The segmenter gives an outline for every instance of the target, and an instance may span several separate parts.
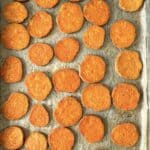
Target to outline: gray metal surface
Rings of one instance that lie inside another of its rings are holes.
[[[85,47],[82,43],[82,34],[85,29],[91,24],[85,21],[84,25],[79,32],[68,35],[60,32],[56,26],[55,17],[59,9],[61,4],[67,0],[62,0],[55,8],[51,9],[42,9],[38,7],[34,4],[33,0],[28,1],[30,2],[25,3],[29,11],[29,15],[28,19],[24,22],[25,26],[29,20],[34,13],[39,10],[43,10],[48,12],[52,14],[54,23],[54,27],[51,33],[47,37],[39,39],[32,38],[30,43],[43,42],[48,43],[54,46],[56,42],[62,38],[67,36],[72,37],[76,37],[80,42],[80,51],[76,59],[71,63],[63,63],[55,58],[46,66],[42,67],[38,67],[32,64],[28,59],[27,54],[28,48],[23,50],[19,52],[7,50],[0,44],[0,63],[2,63],[5,57],[9,55],[13,55],[18,57],[22,59],[24,68],[24,73],[22,81],[18,83],[12,84],[6,84],[2,81],[0,81],[0,103],[2,104],[11,92],[18,91],[26,93],[25,87],[23,83],[25,75],[30,72],[37,70],[43,71],[47,73],[50,78],[53,72],[60,68],[67,67],[74,68],[79,71],[79,65],[83,58],[87,54],[93,54],[102,56],[104,58],[107,65],[107,72],[104,79],[100,82],[106,85],[112,90],[113,86],[120,82],[124,82],[133,83],[141,90],[142,96],[139,105],[137,109],[133,111],[124,112],[117,110],[112,106],[110,110],[95,113],[95,112],[90,110],[84,109],[84,114],[96,114],[102,117],[106,127],[105,135],[104,139],[100,142],[93,144],[88,144],[84,139],[78,132],[78,125],[70,128],[75,132],[76,140],[74,150],[126,150],[126,148],[122,148],[115,145],[110,141],[110,133],[112,128],[117,124],[121,122],[131,122],[136,123],[138,127],[140,132],[140,139],[137,145],[129,149],[132,150],[150,150],[150,147],[148,147],[148,143],[150,135],[149,118],[149,104],[148,100],[150,100],[150,78],[148,74],[150,75],[150,33],[148,30],[148,25],[150,25],[150,16],[148,16],[150,13],[150,1],[146,0],[144,5],[141,10],[133,13],[128,13],[123,11],[118,8],[118,0],[107,0],[111,10],[111,17],[109,22],[104,27],[106,31],[106,38],[103,46],[100,50],[96,51],[92,51]],[[132,46],[127,49],[132,49],[136,50],[140,52],[143,65],[143,70],[141,76],[138,80],[134,81],[127,80],[123,79],[116,74],[114,70],[114,60],[117,54],[120,50],[113,46],[109,37],[109,28],[112,22],[116,20],[121,18],[126,19],[132,22],[136,26],[137,30],[137,36],[136,40]],[[27,136],[30,131],[40,131],[46,135],[48,134],[50,130],[58,126],[58,125],[54,120],[52,114],[55,107],[59,100],[63,97],[67,95],[71,95],[76,96],[80,101],[80,91],[87,84],[82,83],[80,88],[77,92],[72,94],[64,93],[57,93],[53,90],[52,92],[43,103],[49,111],[51,120],[48,126],[42,128],[38,128],[31,125],[28,120],[29,111],[25,117],[19,120],[15,121],[9,121],[5,119],[0,114],[0,130],[1,130],[8,126],[13,125],[18,125],[22,127],[25,131],[25,136]],[[1,0],[0,2],[1,8],[10,0]],[[1,16],[0,25],[2,28],[6,23]],[[30,99],[30,109],[33,104],[37,103],[37,101]],[[79,3],[82,5],[87,2],[87,0],[83,0]]]
[[[146,45],[147,55],[146,59],[147,63],[147,81],[148,79],[147,86],[147,90],[148,106],[148,113],[147,111],[148,115],[147,130],[147,149],[150,150],[150,29],[149,31],[150,23],[150,0],[147,0],[145,5],[146,17],[147,32],[146,33]]]

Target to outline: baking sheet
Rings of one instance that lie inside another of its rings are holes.
[[[28,48],[23,50],[19,52],[7,50],[0,44],[0,63],[2,64],[3,60],[9,55],[13,55],[18,57],[22,59],[24,68],[24,72],[23,79],[21,82],[13,84],[6,84],[2,81],[0,81],[0,103],[2,104],[11,92],[18,91],[26,93],[25,87],[23,83],[25,75],[30,72],[38,70],[46,72],[48,76],[52,77],[51,76],[54,72],[60,68],[68,67],[73,69],[79,70],[79,65],[85,55],[88,54],[100,55],[104,58],[107,65],[107,72],[104,79],[100,82],[106,85],[112,90],[115,85],[120,82],[125,82],[134,83],[140,90],[142,94],[138,108],[134,111],[124,112],[117,110],[112,106],[110,110],[105,111],[101,112],[95,112],[90,110],[84,109],[84,114],[96,114],[102,118],[105,124],[106,128],[104,139],[100,142],[93,144],[88,144],[84,139],[78,132],[78,125],[70,128],[75,132],[76,140],[74,150],[126,150],[126,148],[122,148],[115,145],[111,143],[109,136],[112,128],[117,124],[121,122],[131,122],[136,123],[138,127],[140,132],[140,139],[137,145],[129,149],[132,150],[150,150],[148,146],[149,137],[150,137],[149,121],[148,96],[150,99],[150,77],[148,81],[148,71],[150,74],[150,51],[150,33],[148,33],[148,26],[146,26],[150,24],[150,16],[147,15],[150,14],[150,1],[146,0],[144,5],[140,11],[132,13],[128,13],[123,11],[118,8],[118,0],[107,0],[111,10],[111,17],[109,23],[103,27],[106,29],[106,38],[103,46],[100,50],[96,51],[92,51],[85,47],[82,43],[82,34],[85,29],[91,24],[86,21],[85,20],[84,25],[80,31],[76,33],[66,35],[68,34],[61,33],[58,29],[56,25],[55,18],[62,2],[66,1],[68,0],[59,0],[61,1],[55,8],[51,9],[42,9],[34,4],[33,0],[31,0],[25,4],[27,7],[29,12],[29,16],[23,25],[27,25],[27,23],[35,12],[39,10],[43,10],[49,12],[53,17],[54,27],[51,33],[47,37],[39,39],[37,38],[32,38],[30,43],[43,42],[48,43],[54,46],[56,42],[66,36],[71,37],[76,37],[80,42],[80,51],[78,55],[75,60],[71,63],[63,63],[55,58],[46,66],[42,67],[38,67],[30,62],[27,56]],[[137,50],[141,53],[141,57],[143,64],[143,69],[142,74],[140,79],[133,81],[123,79],[116,74],[114,70],[114,60],[117,54],[120,50],[112,46],[111,41],[109,37],[109,28],[112,22],[116,20],[122,18],[126,19],[134,23],[137,28],[137,37],[135,43],[128,49],[133,49]],[[54,121],[52,114],[55,107],[59,100],[65,96],[71,95],[76,96],[80,101],[80,92],[82,88],[86,86],[86,84],[82,83],[80,88],[77,92],[72,94],[66,93],[57,93],[53,90],[52,92],[43,103],[49,111],[51,120],[48,126],[41,128],[35,127],[30,124],[28,120],[28,116],[31,109],[29,111],[22,119],[15,121],[9,121],[5,119],[0,114],[0,130],[1,130],[8,126],[13,125],[18,125],[22,127],[25,131],[25,136],[27,136],[30,131],[40,131],[46,135],[54,128],[59,125]],[[8,2],[12,0],[0,0],[0,9]],[[1,15],[0,20],[0,28],[6,24]],[[38,102],[30,99],[30,109],[33,104]],[[89,0],[81,0],[80,5],[82,6]]]

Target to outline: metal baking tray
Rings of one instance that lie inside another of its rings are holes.
[[[122,148],[115,145],[111,142],[109,136],[112,128],[118,123],[127,121],[135,123],[138,127],[140,132],[140,139],[137,145],[129,149],[132,150],[150,150],[150,95],[150,32],[148,28],[150,25],[150,1],[146,0],[143,6],[139,11],[132,13],[128,13],[123,11],[119,9],[118,4],[118,0],[107,0],[111,10],[111,18],[108,24],[104,26],[106,32],[106,36],[105,40],[104,45],[100,50],[96,51],[92,51],[85,47],[82,43],[82,34],[86,27],[91,24],[85,21],[82,29],[78,32],[71,34],[65,34],[60,32],[57,27],[55,19],[57,13],[61,4],[68,0],[60,0],[60,2],[55,8],[49,9],[41,9],[35,4],[33,0],[29,0],[25,4],[29,12],[29,16],[27,20],[25,20],[24,25],[26,26],[31,17],[35,12],[39,10],[43,10],[49,12],[53,17],[54,26],[53,30],[47,37],[43,38],[32,38],[30,43],[41,42],[50,43],[53,47],[57,41],[66,36],[71,37],[76,37],[80,42],[80,51],[76,59],[71,63],[63,63],[59,61],[54,57],[52,61],[47,65],[43,67],[38,67],[32,64],[28,59],[27,54],[28,48],[18,52],[5,49],[1,44],[0,47],[0,63],[2,63],[5,57],[9,55],[13,55],[21,58],[23,62],[24,72],[23,78],[21,82],[13,84],[6,84],[2,81],[0,81],[0,104],[2,104],[10,93],[14,91],[18,91],[26,93],[25,87],[23,83],[25,75],[30,72],[37,70],[44,71],[51,77],[54,71],[60,68],[67,67],[73,68],[77,70],[79,69],[79,65],[82,60],[84,55],[89,54],[93,54],[102,56],[104,58],[107,65],[107,72],[104,79],[101,83],[105,84],[112,90],[113,86],[119,82],[123,82],[134,83],[140,90],[142,94],[139,105],[137,109],[133,111],[123,112],[117,110],[112,106],[110,110],[105,111],[96,113],[90,110],[84,109],[84,114],[96,114],[102,117],[104,121],[106,128],[104,139],[100,142],[93,144],[88,144],[84,139],[77,131],[78,125],[70,128],[75,132],[76,140],[73,150],[126,150],[126,148]],[[109,37],[109,28],[112,22],[116,20],[122,18],[126,19],[134,23],[138,31],[136,40],[132,46],[128,49],[134,49],[140,52],[143,64],[143,68],[141,76],[138,80],[134,81],[128,80],[123,79],[116,74],[114,70],[114,60],[117,54],[120,50],[114,47],[113,46]],[[25,132],[26,137],[30,131],[39,131],[47,135],[50,131],[52,129],[59,125],[54,121],[52,114],[53,110],[58,102],[61,98],[67,95],[71,95],[76,96],[80,101],[80,91],[86,84],[82,82],[80,89],[75,93],[71,94],[65,93],[57,93],[53,90],[46,100],[41,102],[47,107],[49,111],[51,119],[50,123],[46,127],[40,128],[32,126],[28,121],[28,117],[30,110],[29,111],[26,116],[19,120],[15,121],[9,121],[5,119],[0,114],[0,130],[1,130],[8,126],[14,125],[18,125],[22,127]],[[4,5],[11,0],[0,0],[0,7],[1,11]],[[0,20],[0,27],[4,26],[6,23],[1,15]],[[88,0],[82,0],[78,3],[82,6]],[[34,100],[30,100],[30,108],[33,104],[38,103]]]

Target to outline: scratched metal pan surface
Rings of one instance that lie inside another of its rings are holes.
[[[88,144],[84,139],[78,132],[78,125],[71,127],[76,137],[75,145],[73,149],[76,150],[126,150],[126,148],[122,148],[115,145],[110,141],[110,133],[112,128],[117,124],[121,122],[131,122],[135,123],[138,127],[140,134],[140,139],[137,145],[129,149],[132,150],[150,150],[150,147],[148,147],[150,134],[149,123],[149,106],[148,97],[150,101],[150,77],[148,78],[148,72],[150,76],[150,35],[148,30],[150,23],[150,16],[148,16],[150,13],[150,1],[146,0],[143,6],[139,11],[132,13],[128,13],[121,10],[118,6],[118,0],[106,0],[110,6],[111,12],[111,18],[107,25],[104,26],[106,33],[106,37],[104,45],[101,49],[97,51],[93,51],[85,47],[82,43],[82,37],[83,31],[91,24],[85,21],[81,31],[71,34],[65,34],[60,32],[57,27],[56,23],[55,18],[61,5],[65,0],[61,0],[59,4],[55,8],[51,9],[41,9],[31,0],[25,3],[25,4],[29,12],[29,16],[27,20],[25,20],[24,25],[26,25],[34,13],[39,10],[43,10],[49,12],[53,17],[54,26],[53,31],[46,37],[40,39],[32,38],[30,43],[43,42],[48,43],[54,46],[56,42],[66,36],[71,37],[76,37],[80,42],[80,51],[78,55],[75,60],[71,63],[63,63],[59,61],[54,57],[52,61],[47,65],[43,67],[38,67],[32,64],[29,60],[27,56],[28,47],[25,49],[19,52],[5,49],[1,44],[0,49],[0,63],[2,63],[7,56],[12,55],[16,56],[22,59],[24,68],[24,76],[21,82],[13,84],[6,84],[2,81],[0,81],[0,103],[2,104],[11,92],[18,91],[26,93],[26,90],[23,83],[25,77],[27,73],[38,70],[46,72],[50,77],[54,72],[60,68],[67,67],[73,68],[77,70],[79,69],[79,65],[83,58],[87,54],[93,54],[102,56],[105,60],[107,65],[107,72],[104,79],[101,83],[107,85],[111,90],[117,83],[122,82],[134,83],[140,90],[142,94],[139,105],[137,109],[133,111],[124,112],[117,110],[112,106],[110,110],[105,111],[96,113],[90,110],[84,109],[84,114],[96,114],[102,117],[106,127],[105,136],[102,141],[94,144]],[[135,43],[128,49],[134,49],[140,52],[143,65],[143,68],[141,76],[138,80],[134,81],[127,80],[123,79],[116,74],[114,70],[114,61],[116,56],[120,50],[119,50],[113,46],[109,37],[109,28],[112,22],[116,20],[122,18],[126,19],[132,22],[136,26],[137,30],[137,37]],[[53,90],[52,92],[42,104],[44,104],[48,110],[50,114],[51,120],[48,126],[41,128],[35,127],[30,124],[28,120],[30,109],[26,116],[19,120],[13,121],[9,121],[5,119],[0,114],[0,130],[12,125],[17,125],[23,128],[26,136],[32,131],[39,131],[47,135],[54,128],[58,126],[54,119],[52,115],[54,109],[56,105],[60,99],[67,95],[71,95],[76,96],[80,101],[80,93],[82,89],[86,84],[82,82],[80,89],[75,93],[71,94],[65,93],[57,93]],[[0,0],[0,4],[1,8],[8,2],[11,0]],[[0,22],[0,27],[4,26],[6,23],[1,15]],[[79,3],[82,7],[87,1],[87,0],[83,0]],[[30,100],[30,107],[37,102],[34,100]]]

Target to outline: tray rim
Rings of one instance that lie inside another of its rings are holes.
[[[147,115],[148,113],[147,118],[147,150],[149,150],[150,148],[150,75],[149,77],[150,73],[150,30],[148,30],[148,27],[150,27],[150,8],[149,10],[150,4],[150,0],[146,0],[145,4],[146,18],[145,16],[146,22],[146,32],[147,30],[146,39],[146,55],[147,71],[147,82],[148,80],[147,85],[147,102],[148,106]]]

